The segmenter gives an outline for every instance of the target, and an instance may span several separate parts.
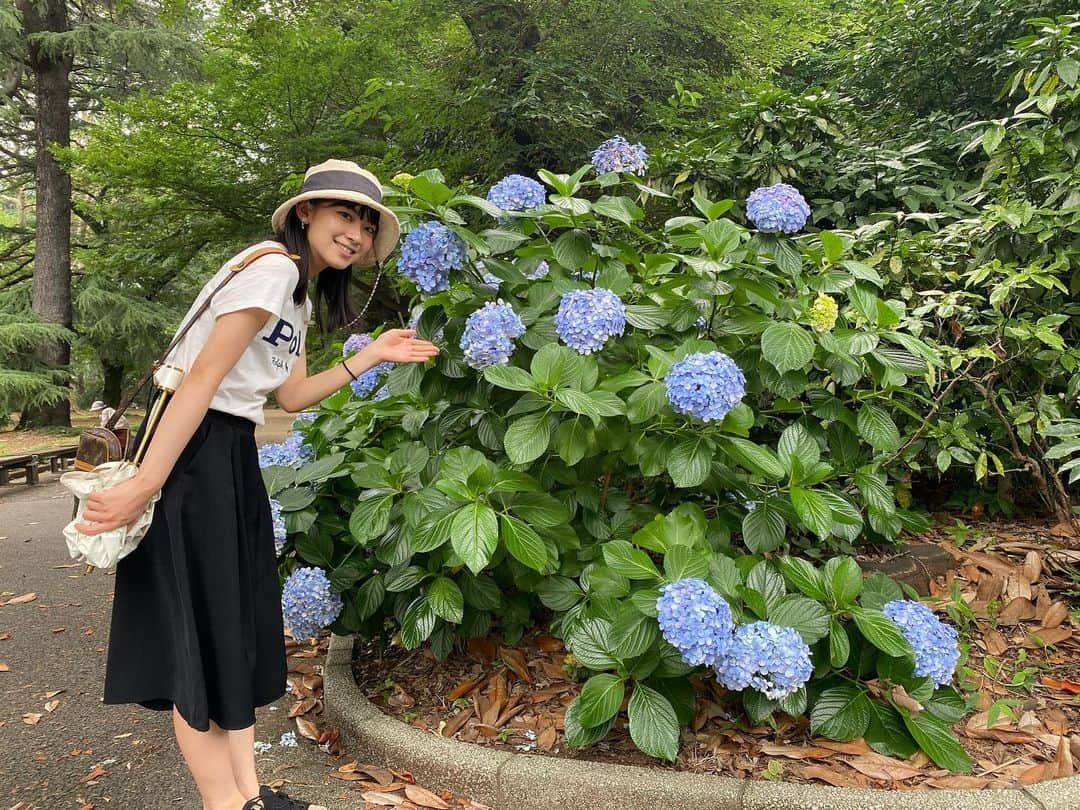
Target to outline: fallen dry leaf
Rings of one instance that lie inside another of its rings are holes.
[[[539,648],[545,652],[557,652],[562,651],[564,647],[563,642],[559,639],[548,636],[539,636],[536,641]]]
[[[100,765],[96,766],[88,773],[79,780],[80,783],[87,783],[98,779],[106,773],[105,768]]]
[[[8,672],[11,670],[10,669],[9,665],[3,662],[0,662],[0,672]]]
[[[418,806],[429,808],[434,808],[434,810],[449,810],[449,804],[431,791],[416,785],[407,785],[405,788],[405,794],[408,799]]]
[[[51,700],[45,704],[44,709],[45,707],[46,712],[52,713],[59,706],[60,702],[59,700]]]
[[[846,764],[873,779],[888,781],[900,781],[925,774],[920,769],[914,768],[901,761],[878,755],[871,756],[863,755],[847,761]]]
[[[314,742],[319,742],[319,730],[316,724],[309,720],[303,717],[296,717],[295,720],[299,733],[304,737]]]
[[[1070,749],[1069,741],[1066,737],[1060,736],[1055,758],[1056,773],[1054,778],[1062,778],[1072,776],[1074,772],[1074,765]]]
[[[826,748],[809,746],[794,746],[778,744],[765,743],[760,746],[761,753],[770,756],[779,756],[792,759],[812,759],[827,758],[833,756],[834,752]]]
[[[528,669],[524,654],[518,650],[503,647],[499,647],[498,652],[499,656],[516,675],[524,681],[530,683],[532,682],[532,677]]]
[[[805,765],[799,767],[795,772],[800,776],[809,779],[817,779],[838,787],[859,787],[864,786],[866,780],[822,765]]]
[[[24,604],[36,600],[37,596],[36,592],[30,592],[13,598],[4,603],[5,605]]]
[[[40,713],[24,713],[22,716],[22,723],[29,725],[37,725],[43,715]]]
[[[7,640],[11,638],[12,637],[10,633],[0,633],[0,641]]]
[[[924,708],[922,704],[907,693],[905,688],[901,685],[893,686],[890,695],[892,702],[910,711],[911,713],[916,715],[922,712]]]
[[[385,806],[399,806],[405,803],[406,800],[402,797],[395,794],[377,791],[368,791],[361,794],[365,802]]]
[[[985,777],[965,775],[953,775],[945,777],[939,777],[927,779],[923,784],[928,784],[941,789],[971,789],[975,790],[984,788],[991,780]]]
[[[1052,689],[1062,690],[1075,695],[1080,695],[1080,682],[1068,680],[1060,680],[1045,675],[1040,677],[1040,682],[1044,685]]]
[[[1024,642],[1023,646],[1029,648],[1039,648],[1058,644],[1070,638],[1073,634],[1071,628],[1065,627],[1057,627],[1055,628],[1035,628],[1031,630],[1029,638]]]
[[[469,694],[479,685],[485,680],[482,676],[477,678],[467,678],[454,687],[447,695],[447,699],[451,701],[456,700]]]
[[[1061,601],[1056,601],[1051,603],[1042,619],[1042,626],[1048,628],[1058,627],[1068,616],[1068,607]]]

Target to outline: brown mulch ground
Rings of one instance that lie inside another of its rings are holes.
[[[970,641],[968,683],[975,710],[953,728],[976,764],[972,774],[959,775],[940,769],[920,753],[905,761],[876,754],[860,739],[844,744],[809,736],[808,720],[779,717],[776,728],[746,726],[743,718],[726,710],[723,691],[713,679],[699,678],[697,715],[691,729],[684,729],[679,757],[674,764],[657,761],[636,750],[621,719],[605,740],[584,750],[566,748],[562,714],[580,690],[586,673],[567,668],[562,641],[536,632],[512,646],[501,646],[496,638],[475,639],[440,664],[426,647],[415,651],[358,644],[353,667],[358,685],[385,712],[418,728],[479,745],[562,757],[740,777],[895,789],[1012,787],[1075,774],[1080,765],[1080,605],[1066,601],[1078,586],[1075,572],[1080,569],[1080,544],[1071,526],[1048,527],[1033,522],[988,523],[960,535],[949,529],[951,518],[925,539],[941,542],[957,561],[954,569],[928,583],[941,613],[951,601],[962,632]],[[991,725],[988,717],[997,701],[1006,702]]]

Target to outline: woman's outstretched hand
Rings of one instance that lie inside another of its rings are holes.
[[[397,363],[423,363],[438,355],[439,349],[436,345],[428,341],[415,338],[416,331],[412,329],[391,329],[382,333],[368,348],[375,352],[379,362],[386,361]]]

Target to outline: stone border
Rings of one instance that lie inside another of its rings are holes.
[[[830,787],[711,776],[631,766],[539,756],[487,748],[421,731],[381,712],[358,688],[350,671],[355,638],[332,635],[324,669],[324,710],[328,720],[339,728],[350,752],[363,760],[409,770],[421,784],[462,795],[491,806],[495,810],[626,810],[630,808],[670,808],[676,810],[897,810],[1080,810],[1080,775],[1019,789],[986,791],[928,790],[897,791]]]

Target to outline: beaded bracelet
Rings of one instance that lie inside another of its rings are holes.
[[[341,364],[346,370],[348,374],[349,374],[353,381],[358,381],[358,377],[354,374],[350,370],[346,363],[346,358],[342,358]]]

